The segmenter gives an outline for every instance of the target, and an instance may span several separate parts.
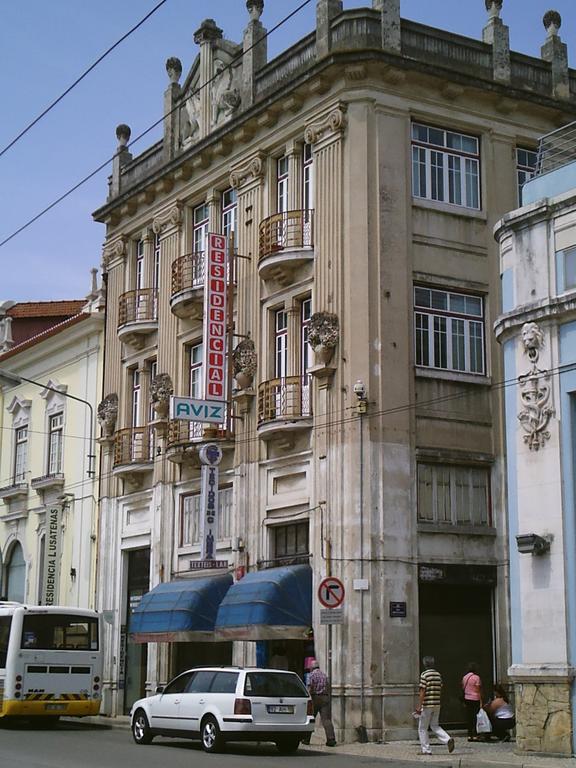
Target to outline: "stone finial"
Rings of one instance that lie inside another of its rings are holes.
[[[175,57],[169,57],[166,62],[166,70],[169,77],[171,83],[178,83],[182,72],[182,64],[179,58]]]
[[[0,352],[6,352],[14,346],[14,342],[11,329],[12,321],[12,316],[6,315],[0,319]]]
[[[131,135],[131,130],[129,126],[125,124],[119,124],[116,129],[116,136],[118,140],[118,149],[120,150],[124,149],[127,145],[130,139]]]
[[[194,35],[194,42],[197,44],[208,43],[223,38],[223,30],[219,28],[214,20],[209,18],[204,20]]]
[[[499,18],[502,8],[503,4],[503,0],[485,0],[485,6],[490,18]]]
[[[250,21],[259,21],[264,9],[264,0],[246,0],[246,6],[250,17]]]
[[[549,37],[557,36],[562,23],[561,14],[554,10],[549,10],[544,14],[543,19],[543,24],[548,33]]]

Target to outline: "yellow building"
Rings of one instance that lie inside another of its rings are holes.
[[[95,414],[101,391],[103,351],[104,305],[101,294],[94,283],[90,296],[83,300],[43,302],[3,302],[0,308],[0,427],[0,517],[1,595],[7,600],[45,605],[63,605],[93,608],[95,599],[96,541],[98,530],[96,427]]]
[[[226,39],[214,20],[203,21],[194,37],[199,50],[183,80],[180,60],[168,58],[163,139],[135,158],[128,152],[130,128],[121,124],[108,197],[94,217],[108,226],[103,261],[107,284],[106,366],[104,376],[99,607],[114,612],[109,634],[104,708],[111,714],[126,712],[133,700],[184,667],[203,662],[269,663],[273,654],[304,675],[307,656],[316,655],[330,674],[338,739],[410,735],[421,654],[435,655],[445,681],[444,721],[460,723],[459,681],[470,656],[478,661],[487,687],[505,676],[510,661],[501,405],[502,364],[491,330],[500,308],[499,265],[491,229],[503,213],[517,205],[519,185],[534,172],[536,139],[575,114],[576,74],[568,70],[557,15],[544,17],[547,33],[541,60],[510,52],[499,0],[489,2],[482,42],[400,19],[400,0],[375,0],[372,7],[343,11],[340,0],[317,0],[317,27],[271,62],[267,60],[262,0],[247,1],[250,16],[240,44]],[[232,384],[225,421],[216,425],[169,418],[169,395],[203,399],[206,241],[209,232],[226,234],[233,242],[230,276],[233,301]],[[203,570],[201,525],[201,447],[209,442],[221,447],[216,570]],[[345,597],[334,590],[317,590],[325,576],[342,580]],[[189,600],[187,620],[174,621],[178,597]],[[163,594],[175,613],[163,613],[154,601]],[[195,599],[208,605],[206,622],[200,622]]]

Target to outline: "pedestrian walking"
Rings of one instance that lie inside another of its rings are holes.
[[[336,746],[335,734],[333,724],[331,718],[331,700],[330,683],[325,673],[321,670],[318,662],[315,659],[310,666],[311,671],[308,680],[308,689],[311,696],[313,705],[314,716],[315,718],[319,712],[326,737],[326,746],[332,747]],[[304,743],[310,743],[310,735],[302,742]]]
[[[440,674],[435,668],[435,659],[431,656],[425,656],[422,661],[424,670],[420,676],[419,687],[419,706],[416,711],[419,716],[418,732],[422,754],[431,754],[431,748],[429,740],[429,729],[433,732],[442,743],[447,745],[449,754],[454,750],[454,740],[439,724],[439,720],[442,686],[442,678]]]
[[[467,666],[467,671],[462,680],[462,684],[464,703],[466,710],[466,721],[469,741],[479,741],[483,739],[477,734],[476,723],[477,715],[480,709],[483,705],[483,695],[482,682],[478,672],[478,665],[474,662],[469,662]]]

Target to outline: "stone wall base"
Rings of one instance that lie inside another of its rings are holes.
[[[538,669],[522,669],[518,666],[510,670],[515,689],[516,723],[516,740],[517,750],[522,753],[535,753],[559,756],[571,756],[573,752],[572,710],[570,700],[572,677],[568,674],[550,674],[550,670]]]

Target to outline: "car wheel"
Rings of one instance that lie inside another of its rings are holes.
[[[210,715],[203,720],[201,727],[201,742],[203,750],[209,753],[215,753],[221,751],[223,744],[223,739],[217,722],[215,718]]]
[[[134,715],[132,723],[132,733],[134,740],[137,744],[144,745],[151,743],[153,736],[151,732],[146,714],[143,710],[139,709]]]
[[[275,741],[278,752],[281,754],[291,754],[296,753],[298,749],[300,744],[300,738],[297,736],[287,736],[285,737],[279,738]]]

